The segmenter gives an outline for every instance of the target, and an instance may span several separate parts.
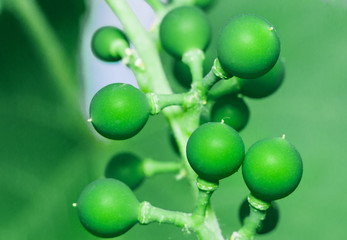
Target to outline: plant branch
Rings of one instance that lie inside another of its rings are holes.
[[[145,158],[143,165],[144,173],[146,177],[150,177],[157,174],[161,173],[178,172],[182,169],[182,163],[180,162],[166,162],[156,161],[152,159],[148,158],[146,160]]]

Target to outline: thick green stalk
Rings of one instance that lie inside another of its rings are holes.
[[[163,94],[171,94],[172,92],[164,72],[159,55],[155,41],[147,31],[142,26],[128,5],[125,0],[105,0],[120,20],[128,37],[135,47],[144,65],[144,70],[148,78],[148,82],[139,82],[139,85],[144,92],[151,92]],[[188,139],[191,134],[198,126],[199,111],[194,111],[192,118],[188,117],[182,117],[185,115],[180,107],[170,107],[163,110],[164,114],[168,120],[171,126],[181,154],[183,159],[187,177],[194,190],[195,186],[196,174],[191,168],[187,160],[185,150]],[[203,228],[196,233],[199,237],[201,232],[208,231],[208,233],[204,234],[207,237],[202,239],[210,240],[215,239],[222,240],[223,238],[217,221],[212,209],[209,209],[206,219],[211,224],[210,229]],[[187,122],[190,123],[187,129]]]
[[[148,32],[144,29],[139,21],[125,0],[105,0],[120,20],[127,35],[135,47],[144,65],[144,70],[149,78],[147,83],[139,83],[139,84],[144,92],[149,92],[172,93],[166,78],[155,43]]]

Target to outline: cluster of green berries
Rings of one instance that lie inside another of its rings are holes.
[[[224,25],[218,37],[216,61],[219,73],[227,80],[236,79],[238,86],[238,92],[225,95],[213,100],[210,116],[211,122],[200,125],[190,136],[186,148],[186,156],[191,167],[200,179],[215,183],[237,172],[241,166],[244,180],[252,195],[262,201],[271,202],[286,197],[295,190],[301,180],[303,168],[300,153],[284,138],[273,138],[261,140],[253,145],[245,153],[245,146],[238,132],[246,126],[249,118],[249,110],[242,96],[253,98],[260,98],[268,96],[278,89],[284,79],[284,69],[283,62],[279,60],[280,46],[279,38],[273,26],[264,18],[254,15],[244,14],[233,17]],[[131,153],[121,153],[113,157],[106,168],[105,174],[106,178],[94,181],[83,190],[77,202],[78,213],[83,226],[93,234],[102,237],[115,237],[124,233],[138,222],[139,203],[131,189],[138,187],[145,178],[142,159]],[[136,135],[145,125],[151,113],[151,107],[148,97],[140,90],[128,84],[122,83],[114,83],[103,88],[93,97],[90,107],[91,122],[97,132],[107,138],[117,140],[127,139]],[[190,80],[191,76],[185,76],[187,71],[182,61],[186,53],[197,49],[203,51],[207,48],[211,38],[211,27],[205,13],[199,8],[191,6],[176,7],[166,14],[160,25],[159,37],[162,48],[175,58],[178,68],[176,76]],[[95,56],[104,61],[118,61],[124,58],[130,45],[126,35],[119,29],[112,27],[104,27],[96,31],[92,39],[92,50]],[[201,7],[205,7],[212,1],[200,0],[196,4]],[[241,219],[246,218],[242,209]],[[269,229],[276,225],[277,219],[274,224],[270,225]]]

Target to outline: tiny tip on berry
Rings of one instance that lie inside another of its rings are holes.
[[[284,133],[282,136],[282,139],[285,139],[286,137],[286,135]]]

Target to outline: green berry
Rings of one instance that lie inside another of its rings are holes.
[[[211,5],[214,1],[215,0],[195,0],[194,3],[195,5],[202,8],[206,8]]]
[[[275,29],[268,21],[261,17],[255,15],[243,14],[234,17],[224,26],[219,35],[217,45],[217,53],[220,63],[225,71],[230,74],[242,78],[256,78],[268,72],[274,65],[279,57],[280,49],[280,42]]]
[[[275,229],[278,224],[279,220],[279,210],[278,205],[274,202],[272,202],[270,207],[266,210],[266,217],[258,227],[256,230],[257,234],[265,234],[270,232]],[[239,209],[239,220],[243,225],[250,213],[250,207],[248,202],[246,198],[242,203]]]
[[[114,179],[101,179],[93,182],[84,188],[78,200],[77,205],[78,215],[83,226],[91,233],[100,237],[114,237],[119,236],[128,231],[131,227],[137,223],[138,211],[139,203],[132,191],[123,183]]]
[[[200,9],[196,7],[188,6],[182,6],[174,9],[167,14],[163,19],[160,26],[159,33],[161,42],[164,49],[170,54],[178,58],[182,58],[183,54],[193,49],[199,49],[203,50],[207,47],[210,40],[211,31],[209,22],[204,12]]]
[[[92,38],[91,45],[92,51],[96,57],[102,60],[111,62],[118,61],[122,58],[122,53],[125,49],[129,47],[129,43],[127,38],[123,32],[119,29],[111,26],[107,26],[99,29],[95,32]]]
[[[192,134],[188,141],[186,150],[189,163],[193,169],[198,175],[201,178],[205,180],[215,182],[221,179],[229,176],[237,171],[241,165],[244,157],[244,145],[242,140],[237,131],[225,124],[219,123],[207,123],[202,125],[196,130]]]
[[[113,156],[107,165],[105,172],[105,178],[113,178],[121,181],[126,184],[132,189],[137,188],[143,181],[145,177],[143,168],[143,164],[142,159],[135,155],[127,152],[123,152]]]
[[[255,79],[239,79],[239,82],[241,86],[241,90],[240,92],[245,96],[252,98],[261,98],[266,97],[270,95],[276,91],[281,85],[283,81],[285,74],[285,70],[283,62],[279,59],[275,65],[270,71],[259,77]]]
[[[272,138],[259,141],[250,147],[246,154],[242,169],[243,177],[246,184],[254,197],[258,198],[264,201],[271,201],[286,197],[296,189],[301,179],[303,172],[303,167],[302,160],[300,155],[293,145],[283,138]]]
[[[144,93],[143,93],[138,89],[129,84],[115,83],[107,86],[98,91],[91,101],[90,110],[90,116],[92,124],[98,133],[107,138],[118,140],[126,139],[134,136],[141,130],[148,120],[150,113],[150,107],[147,99]]]
[[[211,110],[211,118],[213,122],[220,122],[223,120],[225,124],[229,125],[237,131],[242,130],[246,125],[248,121],[250,113],[248,108],[246,104],[243,99],[238,97],[234,95],[226,95],[226,96],[219,98],[214,104]]]

